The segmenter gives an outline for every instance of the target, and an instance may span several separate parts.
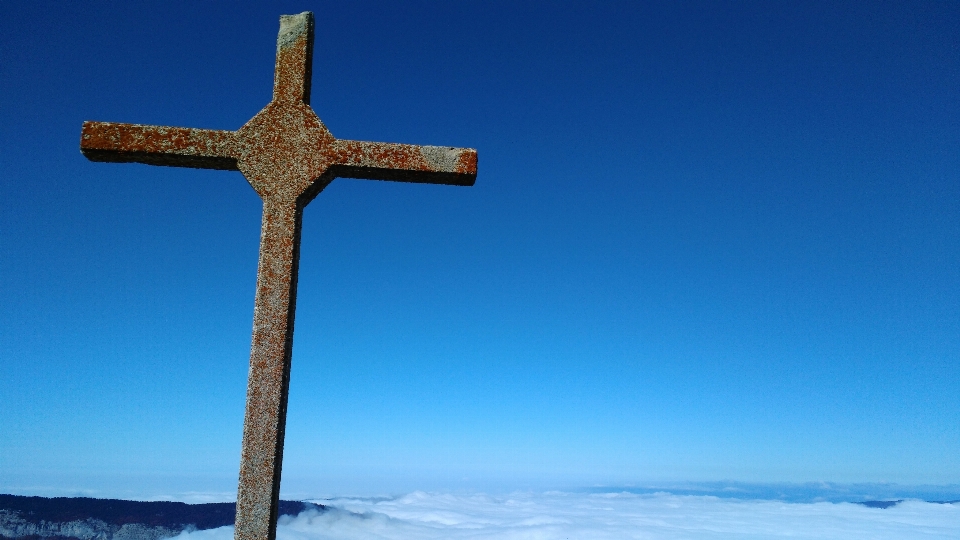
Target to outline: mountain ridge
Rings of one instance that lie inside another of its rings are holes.
[[[210,503],[192,504],[168,501],[131,501],[115,499],[99,499],[84,497],[43,497],[0,494],[0,540],[159,540],[176,536],[182,532],[215,528],[234,524],[236,503]],[[279,515],[296,515],[307,510],[324,511],[325,507],[319,504],[297,501],[280,501]]]

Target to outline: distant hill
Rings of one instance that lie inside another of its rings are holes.
[[[148,502],[107,499],[57,497],[53,498],[6,495],[0,494],[0,540],[158,540],[175,536],[184,531],[209,529],[235,524],[235,503],[190,504],[164,501]],[[323,505],[294,501],[280,501],[280,515],[296,515],[308,509],[324,511]]]

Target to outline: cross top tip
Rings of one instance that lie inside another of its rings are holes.
[[[299,37],[313,32],[314,20],[313,12],[306,11],[299,14],[291,15],[280,15],[280,28],[277,46],[278,50],[294,42]]]
[[[301,101],[309,105],[312,74],[312,57],[314,41],[314,19],[312,11],[293,15],[281,15],[280,20],[280,28],[277,41],[277,55],[273,97],[273,101]]]

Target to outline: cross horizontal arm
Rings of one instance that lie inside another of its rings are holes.
[[[83,124],[81,140],[81,151],[90,161],[111,162],[136,162],[155,165],[227,170],[237,170],[237,160],[233,151],[235,135],[232,131],[209,130],[119,123],[89,122]]]
[[[337,157],[329,171],[337,177],[384,180],[469,186],[475,185],[477,170],[477,153],[475,149],[369,142],[346,140],[336,140],[332,153]]]

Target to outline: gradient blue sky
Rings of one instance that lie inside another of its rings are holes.
[[[337,179],[305,211],[298,306],[283,476],[285,493],[321,494],[397,489],[559,486],[675,481],[960,483],[960,4],[953,2],[664,2],[659,4],[470,2],[54,3],[2,2],[0,11],[0,487],[167,489],[233,491],[239,458],[260,222],[260,200],[239,173],[87,162],[78,151],[81,122],[90,119],[236,130],[269,101],[279,14],[312,10],[317,16],[312,105],[336,137],[476,148],[481,159],[477,184],[468,188]]]

